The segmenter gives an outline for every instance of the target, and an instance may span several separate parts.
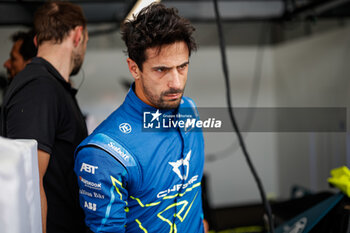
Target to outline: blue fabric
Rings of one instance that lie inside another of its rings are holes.
[[[87,226],[94,232],[155,232],[160,233],[179,232],[193,233],[204,232],[202,218],[201,188],[200,184],[202,177],[204,161],[204,144],[202,132],[179,128],[172,128],[151,132],[146,132],[142,129],[144,112],[154,113],[158,110],[145,104],[135,95],[131,88],[124,103],[114,112],[85,140],[78,147],[76,155],[75,171],[78,177],[80,190],[80,204],[85,213]],[[174,110],[159,110],[163,115],[178,113],[183,109],[192,109],[193,113],[197,114],[196,107],[191,99],[184,97],[178,109]]]

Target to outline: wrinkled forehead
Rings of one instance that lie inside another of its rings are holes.
[[[145,50],[145,63],[164,63],[164,65],[168,63],[170,64],[177,65],[182,63],[188,61],[189,57],[189,51],[186,43],[181,41],[180,42],[176,42],[171,44],[167,44],[155,47],[152,47]]]

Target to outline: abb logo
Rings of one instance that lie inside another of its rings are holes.
[[[86,208],[93,211],[96,211],[96,204],[94,203],[89,202],[85,201],[84,208]]]

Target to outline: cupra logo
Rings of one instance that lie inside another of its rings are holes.
[[[191,149],[187,154],[185,159],[181,159],[176,161],[177,162],[169,162],[169,163],[173,168],[172,170],[178,175],[181,180],[186,180],[188,178],[189,168],[189,161],[191,157]],[[181,172],[180,167],[182,166],[186,167],[186,174],[181,174]]]

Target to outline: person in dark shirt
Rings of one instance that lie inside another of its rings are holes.
[[[17,32],[11,36],[13,44],[10,54],[9,58],[5,61],[3,65],[6,69],[7,73],[7,77],[0,76],[0,92],[2,92],[2,97],[3,97],[9,84],[10,84],[15,75],[16,75],[25,68],[25,67],[37,53],[37,49],[34,43],[34,32],[35,31],[31,30],[26,32],[22,31]],[[0,117],[0,123],[1,121],[1,115]],[[1,113],[1,106],[0,111]]]
[[[13,45],[10,53],[10,57],[6,60],[4,64],[3,64],[7,71],[9,81],[13,79],[17,74],[25,68],[25,67],[37,53],[37,49],[34,43],[34,32],[35,31],[31,30],[27,32],[20,31],[12,35],[11,40],[12,38]]]
[[[80,7],[68,2],[48,2],[38,9],[34,17],[34,25],[36,34],[34,42],[38,45],[38,54],[25,68],[22,72],[15,76],[6,93],[3,104],[2,113],[3,120],[1,130],[3,135],[9,138],[20,139],[36,139],[38,143],[38,153],[43,232],[52,233],[85,232],[84,213],[79,206],[77,181],[73,171],[74,163],[74,151],[76,147],[87,135],[87,131],[84,119],[75,98],[76,90],[71,87],[69,80],[70,76],[78,73],[83,62],[88,39],[86,20]]]

